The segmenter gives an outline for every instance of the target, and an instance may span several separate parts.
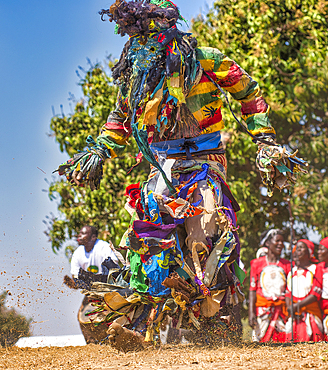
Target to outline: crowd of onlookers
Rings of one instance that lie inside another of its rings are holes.
[[[320,341],[328,339],[328,238],[321,239],[317,253],[318,259],[314,257],[315,245],[310,240],[304,239],[298,240],[292,251],[292,261],[280,257],[284,249],[284,233],[278,229],[271,229],[262,236],[260,246],[255,259],[251,261],[249,305],[249,323],[253,330],[253,340],[264,342],[270,341],[281,342],[293,340],[297,342],[304,341]]]

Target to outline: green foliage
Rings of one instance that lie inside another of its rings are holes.
[[[198,40],[199,45],[216,47],[239,64],[259,83],[265,98],[271,107],[270,119],[277,132],[277,141],[291,149],[298,148],[300,157],[305,158],[309,163],[309,173],[300,177],[292,192],[293,217],[305,227],[297,232],[301,235],[306,233],[306,227],[318,230],[322,237],[328,236],[328,219],[325,214],[328,207],[328,179],[326,171],[328,156],[327,146],[328,106],[328,40],[327,36],[328,16],[328,1],[261,0],[217,0],[205,17],[197,17],[192,24],[192,30]],[[283,227],[288,219],[288,212],[286,202],[286,193],[277,191],[272,198],[265,197],[261,191],[261,181],[255,166],[256,147],[246,135],[241,133],[227,109],[225,115],[227,137],[228,181],[233,193],[241,205],[241,210],[238,214],[238,221],[243,253],[242,257],[247,266],[250,259],[254,258],[258,245],[260,233],[270,226]],[[238,112],[241,108],[234,103],[234,111]]]
[[[128,227],[130,218],[124,207],[126,199],[124,195],[126,186],[130,184],[146,180],[148,168],[147,163],[142,163],[129,173],[128,172],[135,163],[135,156],[139,153],[136,143],[131,139],[125,154],[106,163],[100,189],[92,192],[91,190],[80,187],[74,187],[63,179],[56,179],[49,185],[49,196],[51,200],[58,200],[58,208],[61,218],[52,217],[47,233],[52,244],[52,248],[55,253],[64,245],[66,240],[73,237],[83,225],[89,224],[98,226],[100,232],[99,237],[105,240],[110,239],[117,247],[124,232]],[[105,122],[110,111],[114,109],[116,100],[117,89],[103,67],[98,64],[91,67],[80,80],[80,84],[83,94],[83,100],[76,102],[74,114],[65,116],[56,116],[52,118],[50,127],[60,147],[61,151],[67,153],[69,158],[78,151],[84,149],[86,145],[86,137],[90,134],[94,137],[98,136],[100,129]],[[69,257],[74,249],[71,245],[66,246],[66,255]]]
[[[19,338],[24,337],[30,336],[30,324],[33,319],[27,319],[23,316],[19,314],[13,309],[10,310],[5,307],[5,301],[7,296],[7,292],[3,292],[0,296],[0,346],[6,347],[7,346],[11,346],[15,344]]]

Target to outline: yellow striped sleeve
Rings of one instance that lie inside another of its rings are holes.
[[[193,87],[188,95],[188,98],[193,96],[202,94],[214,91],[217,89],[215,85],[211,82],[203,82]]]

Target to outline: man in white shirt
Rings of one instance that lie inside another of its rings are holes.
[[[109,243],[98,239],[98,230],[93,226],[86,225],[82,227],[78,235],[77,239],[79,246],[74,252],[71,261],[71,272],[73,279],[71,286],[66,282],[71,278],[65,277],[64,281],[69,286],[76,289],[85,287],[83,281],[79,279],[79,272],[80,268],[84,270],[98,275],[106,272],[102,262],[109,257],[115,264],[119,265],[119,262],[124,265],[125,263],[123,256],[116,250],[111,242]],[[104,338],[108,329],[107,325],[99,325],[96,329],[91,323],[89,319],[85,314],[96,309],[88,301],[87,297],[85,297],[82,302],[81,306],[78,313],[78,319],[81,330],[85,338],[87,344],[92,343],[97,343],[98,340]]]
[[[77,239],[79,246],[73,254],[71,262],[71,273],[73,278],[77,279],[80,267],[81,268],[86,271],[96,274],[103,274],[103,269],[102,262],[109,257],[115,264],[124,263],[124,259],[114,248],[114,247],[107,242],[97,239],[98,231],[94,226],[87,225],[82,227],[78,235]]]

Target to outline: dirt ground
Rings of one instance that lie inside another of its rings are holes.
[[[223,345],[213,348],[196,347],[191,345],[167,346],[139,352],[120,353],[109,346],[91,344],[84,347],[69,347],[61,348],[57,347],[33,349],[12,347],[0,349],[0,369],[82,369],[86,370],[133,369],[242,369],[301,369],[305,368],[328,369],[328,343],[285,345],[257,345],[245,342],[238,345]]]

